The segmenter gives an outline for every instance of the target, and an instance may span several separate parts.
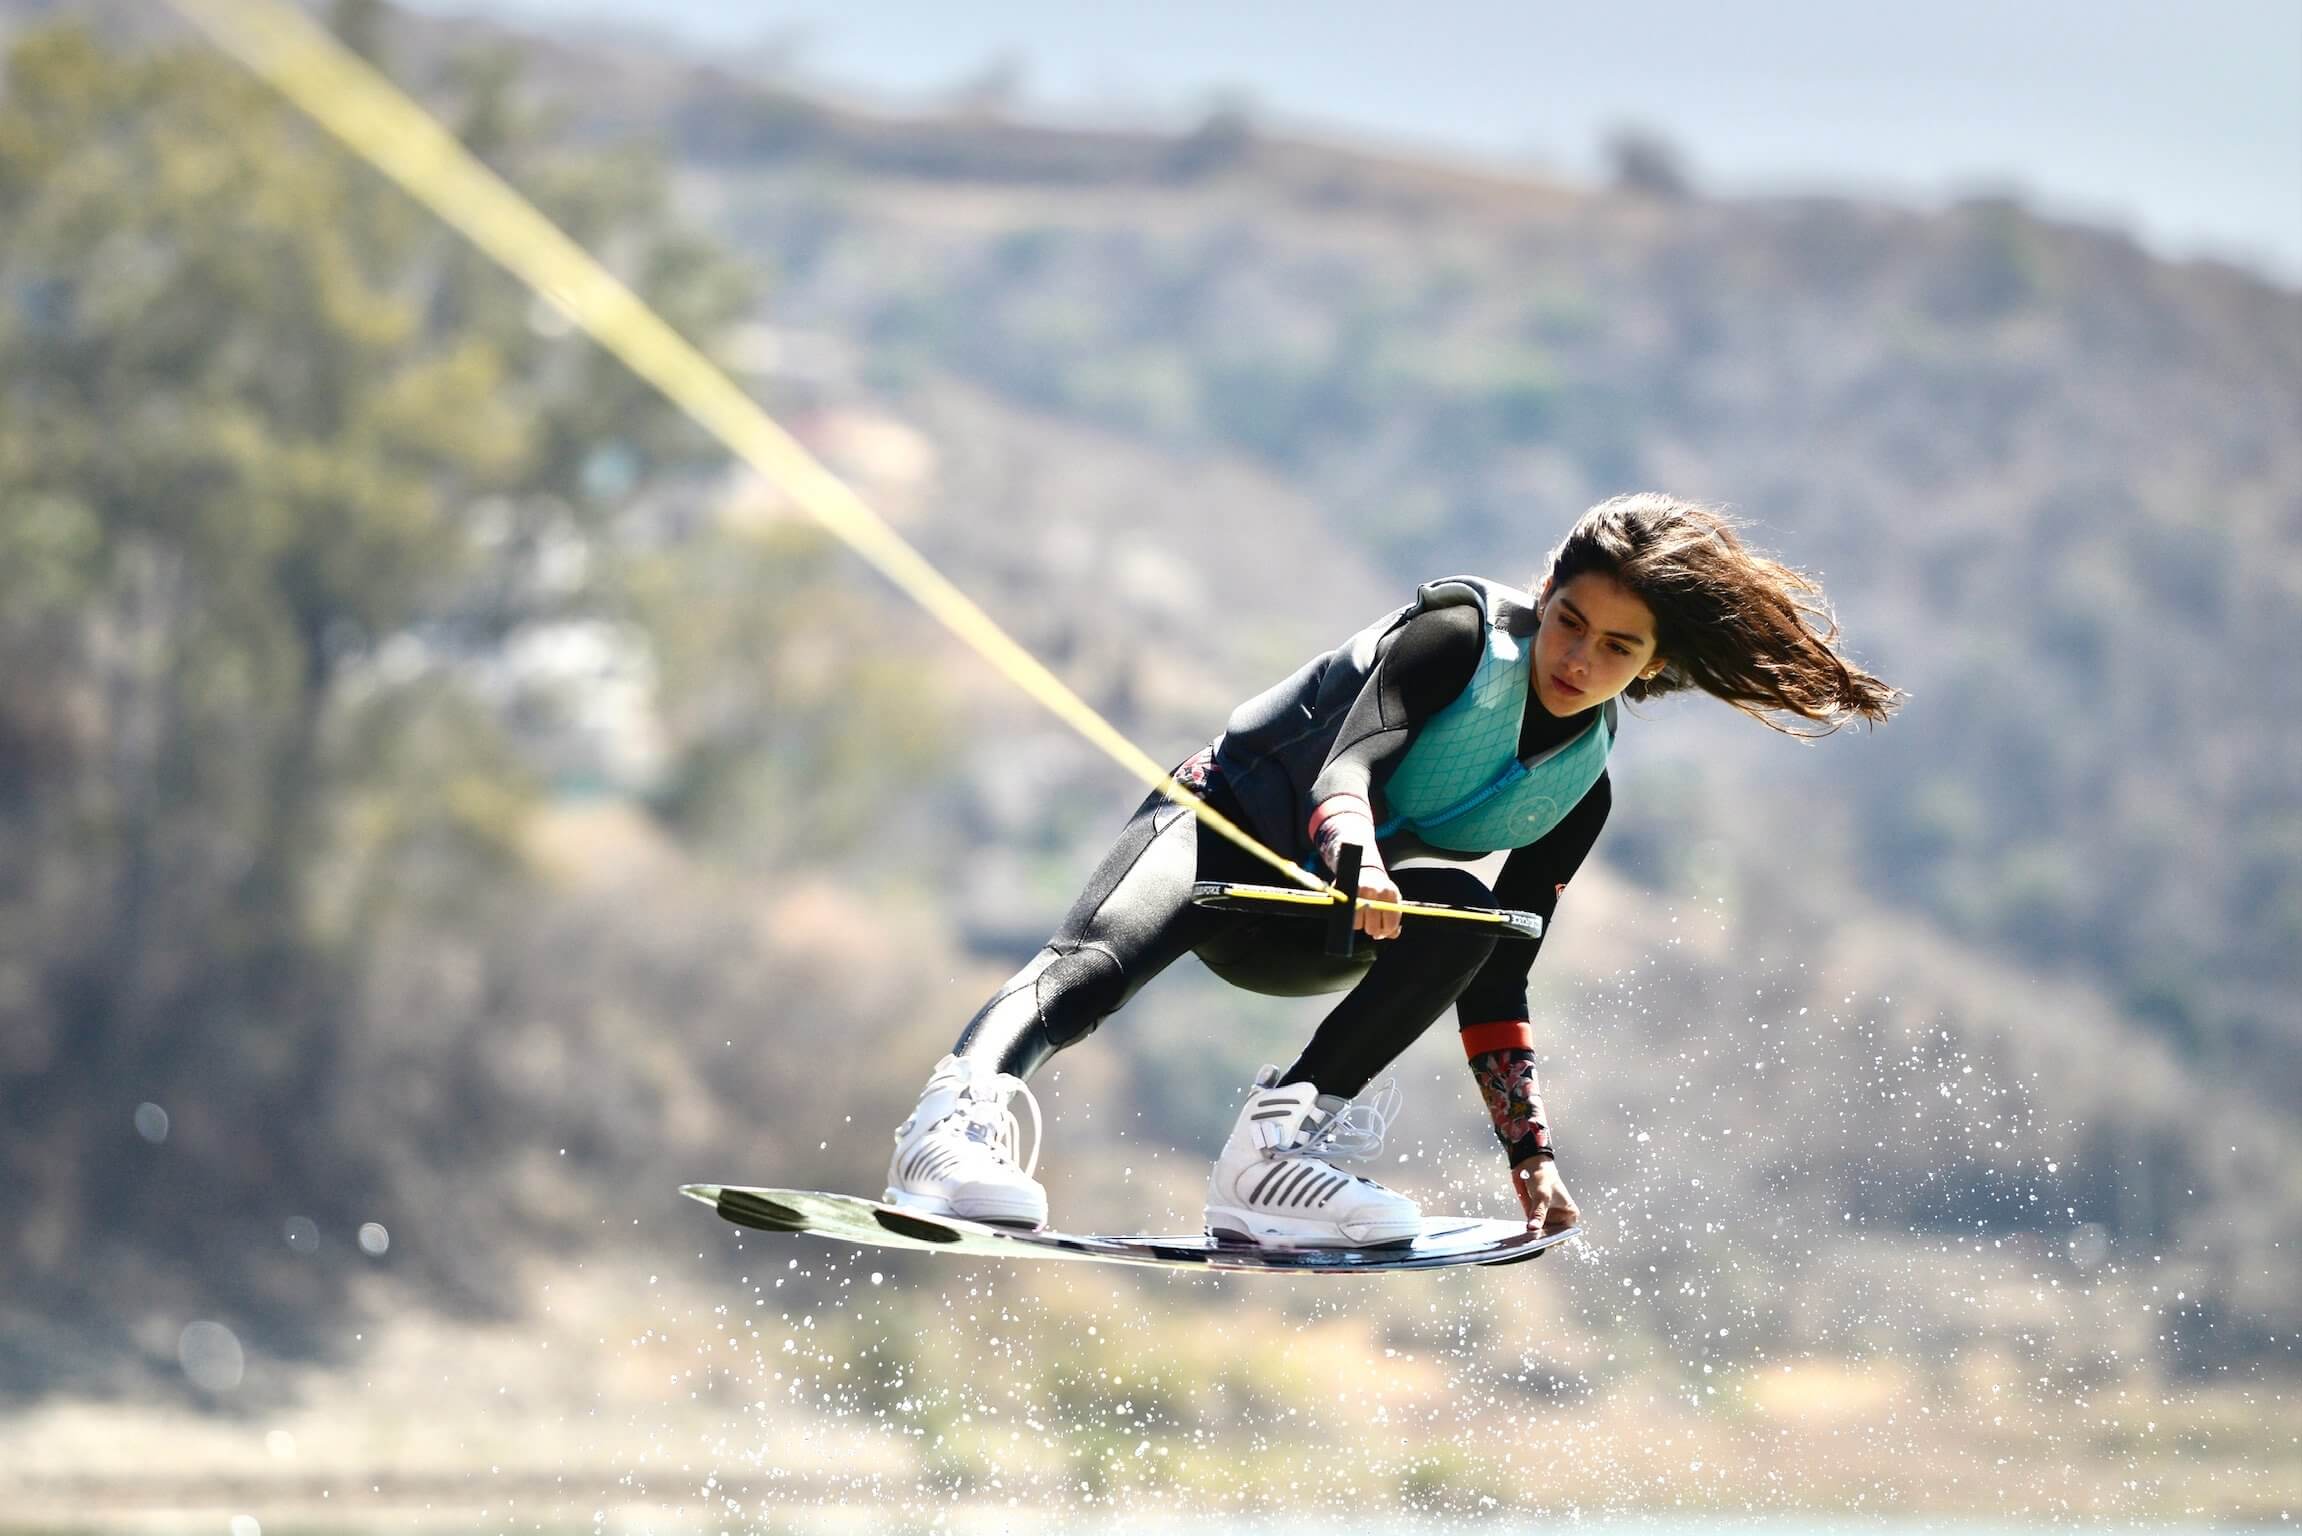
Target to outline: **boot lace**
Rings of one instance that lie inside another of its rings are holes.
[[[972,1085],[963,1092],[953,1115],[962,1120],[964,1138],[992,1148],[1012,1164],[1019,1164],[1026,1178],[1034,1175],[1043,1129],[1039,1107],[1027,1084],[1017,1076],[1001,1073]],[[1027,1163],[1019,1155],[1020,1127],[1008,1101],[1019,1094],[1029,1111],[1032,1127],[1031,1154]]]
[[[1366,1160],[1380,1155],[1387,1130],[1397,1117],[1402,1095],[1395,1076],[1382,1081],[1365,1100],[1353,1100],[1310,1134],[1296,1152],[1326,1159]]]

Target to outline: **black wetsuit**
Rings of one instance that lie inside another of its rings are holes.
[[[1350,988],[1329,1013],[1283,1081],[1312,1081],[1321,1092],[1354,1097],[1453,1002],[1460,1027],[1528,1017],[1526,979],[1539,942],[1497,939],[1478,925],[1409,919],[1392,940],[1356,937],[1350,959],[1325,955],[1322,923],[1297,916],[1258,918],[1192,904],[1194,880],[1270,883],[1271,871],[1181,807],[1154,793],[1138,808],[1049,943],[987,1002],[959,1037],[957,1052],[994,1058],[1000,1070],[1027,1077],[1056,1052],[1084,1037],[1171,962],[1192,951],[1224,979],[1256,991],[1298,996]],[[1485,651],[1484,622],[1475,606],[1429,608],[1404,619],[1378,642],[1377,661],[1342,722],[1314,792],[1358,791],[1382,814],[1381,789],[1425,722],[1463,692]],[[1559,894],[1592,847],[1611,805],[1609,782],[1603,775],[1563,819],[1538,841],[1510,852],[1492,889],[1468,869],[1415,867],[1389,871],[1406,900],[1520,908],[1553,917]],[[1209,748],[1175,770],[1211,807],[1244,824],[1248,820]],[[1588,726],[1590,713],[1558,719],[1530,698],[1517,750],[1522,759],[1565,741]]]

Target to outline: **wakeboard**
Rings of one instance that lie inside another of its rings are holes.
[[[682,1186],[680,1193],[711,1206],[726,1221],[758,1230],[810,1234],[864,1245],[1003,1259],[1026,1258],[1076,1260],[1189,1269],[1266,1273],[1363,1273],[1420,1270],[1465,1265],[1502,1265],[1533,1259],[1579,1233],[1579,1227],[1546,1234],[1528,1231],[1523,1221],[1427,1216],[1420,1236],[1405,1242],[1370,1248],[1282,1250],[1215,1242],[1203,1233],[1172,1235],[1085,1235],[1021,1229],[931,1215],[859,1197],[823,1192],[697,1184]]]

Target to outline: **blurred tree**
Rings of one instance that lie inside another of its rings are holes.
[[[886,819],[901,786],[915,786],[938,771],[947,718],[931,673],[919,665],[920,641],[901,638],[907,619],[878,614],[831,574],[835,553],[809,525],[787,520],[742,540],[699,540],[632,560],[625,585],[635,613],[655,639],[665,723],[680,749],[654,800],[666,823],[715,863],[758,870],[838,856]]]
[[[0,1166],[19,1199],[0,1250],[0,1297],[48,1326],[0,1328],[0,1391],[103,1375],[138,1317],[217,1316],[271,1348],[314,1346],[344,1288],[328,1260],[360,1262],[341,1239],[319,1259],[292,1254],[279,1235],[290,1214],[341,1238],[380,1206],[397,1149],[349,1145],[331,1133],[354,1081],[346,1046],[378,932],[396,921],[452,925],[502,893],[527,779],[455,673],[521,624],[612,603],[589,552],[627,529],[636,495],[704,447],[652,393],[226,60],[198,51],[116,54],[67,26],[23,35],[10,50],[0,102],[0,637],[13,661],[0,694]],[[708,336],[745,304],[744,286],[708,247],[666,232],[659,175],[642,160],[567,156],[522,111],[512,59],[468,59],[454,84],[451,123],[586,245],[607,250],[683,331]],[[389,46],[374,8],[353,3],[343,17],[371,58]],[[131,1127],[144,1100],[168,1111],[162,1141]],[[489,1126],[466,1113],[456,1133],[478,1151]]]
[[[1257,141],[1256,120],[1252,100],[1241,92],[1230,90],[1218,93],[1199,122],[1177,140],[1168,156],[1167,173],[1181,181],[1217,175],[1237,168],[1254,153]]]
[[[997,52],[963,77],[950,92],[950,105],[962,115],[994,118],[1012,116],[1024,102],[1029,82],[1029,63],[1027,57],[1011,50]]]
[[[1667,202],[1681,202],[1693,197],[1696,187],[1683,150],[1654,130],[1628,125],[1610,135],[1604,148],[1613,184],[1622,191]]]

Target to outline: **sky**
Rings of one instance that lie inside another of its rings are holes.
[[[1020,81],[1019,110],[1057,120],[1185,121],[1218,99],[1242,99],[1271,121],[1357,141],[1577,175],[1596,175],[1605,139],[1627,124],[1657,132],[1680,148],[1702,185],[1714,191],[1852,190],[1928,205],[1974,191],[2017,191],[2047,212],[2126,228],[2164,254],[2229,258],[2302,285],[2302,0],[1926,0],[1926,4],[1866,5],[1843,0],[1419,0],[965,0],[790,0],[417,0],[418,9],[486,14],[565,34],[604,24],[677,39],[731,60],[781,58],[803,78],[888,107],[923,106],[1003,60]]]

